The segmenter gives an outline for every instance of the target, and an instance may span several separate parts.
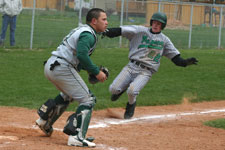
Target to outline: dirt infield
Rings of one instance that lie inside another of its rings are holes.
[[[88,136],[93,136],[97,145],[96,150],[182,150],[225,150],[225,130],[204,126],[202,122],[225,117],[225,101],[218,101],[216,102],[208,102],[191,104],[185,103],[181,105],[160,106],[142,107],[137,107],[134,118],[130,120],[116,119],[123,115],[124,109],[118,108],[108,110],[94,111],[89,130],[88,131]],[[72,112],[65,112],[62,117],[58,120],[54,126],[54,131],[52,137],[45,137],[43,133],[33,124],[38,117],[35,110],[31,110],[23,108],[11,107],[0,107],[0,150],[69,150],[92,149],[88,148],[71,147],[67,146],[67,137],[62,131],[67,118]]]

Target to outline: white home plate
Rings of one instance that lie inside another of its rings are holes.
[[[13,140],[13,141],[16,140],[20,139],[16,136],[0,136],[0,141],[2,139],[6,140],[4,139]]]

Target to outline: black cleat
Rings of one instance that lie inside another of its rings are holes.
[[[114,101],[118,100],[121,95],[127,90],[125,88],[125,90],[118,94],[112,94],[111,96],[111,100]]]
[[[96,139],[93,137],[87,137],[86,140],[90,142],[92,142]]]
[[[46,122],[48,122],[44,120],[40,118],[36,120],[36,125],[38,125],[38,126],[46,135],[46,136],[50,137],[52,135],[53,131],[53,130],[52,126],[48,127],[46,127]]]
[[[136,101],[134,104],[129,104],[129,101],[126,106],[126,110],[124,114],[124,119],[129,119],[133,117],[136,105]]]

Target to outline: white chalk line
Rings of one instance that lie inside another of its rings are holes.
[[[189,112],[170,114],[154,115],[145,116],[137,118],[128,119],[122,120],[124,119],[107,119],[100,121],[93,125],[90,125],[89,128],[101,128],[110,127],[110,125],[115,125],[126,124],[136,122],[153,120],[158,119],[162,120],[176,118],[182,116],[188,116],[197,115],[208,114],[212,113],[225,112],[225,108],[221,109],[207,110],[205,111]]]
[[[127,150],[127,148],[122,147],[116,148],[118,147],[113,147],[102,144],[97,144],[97,148],[100,148],[104,150]]]
[[[170,114],[154,115],[144,116],[142,117],[138,117],[130,119],[108,119],[101,120],[92,125],[89,126],[90,130],[92,128],[103,128],[110,127],[110,125],[118,125],[131,123],[136,122],[145,121],[149,121],[157,119],[163,120],[168,119],[176,119],[177,117],[184,116],[200,115],[207,114],[222,112],[225,112],[225,108],[221,109],[217,109],[202,111],[188,112],[178,113]],[[54,129],[54,130],[59,131],[63,131],[63,129],[55,128]],[[33,125],[32,128],[35,129],[40,129],[35,125]]]
[[[0,139],[5,139],[12,140],[15,141],[13,140],[18,140],[18,137],[16,136],[0,136]]]
[[[0,143],[0,147],[4,148],[5,147],[12,146],[13,145],[12,142],[9,141],[16,141],[20,139],[16,136],[3,136],[5,135],[1,136],[0,134],[0,140],[10,140],[2,143]],[[23,146],[24,146],[24,144],[20,144]]]

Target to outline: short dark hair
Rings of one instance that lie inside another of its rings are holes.
[[[106,12],[102,9],[98,8],[92,8],[92,9],[88,11],[86,18],[86,23],[91,23],[92,19],[94,18],[98,19],[100,15],[101,12],[105,13]]]

